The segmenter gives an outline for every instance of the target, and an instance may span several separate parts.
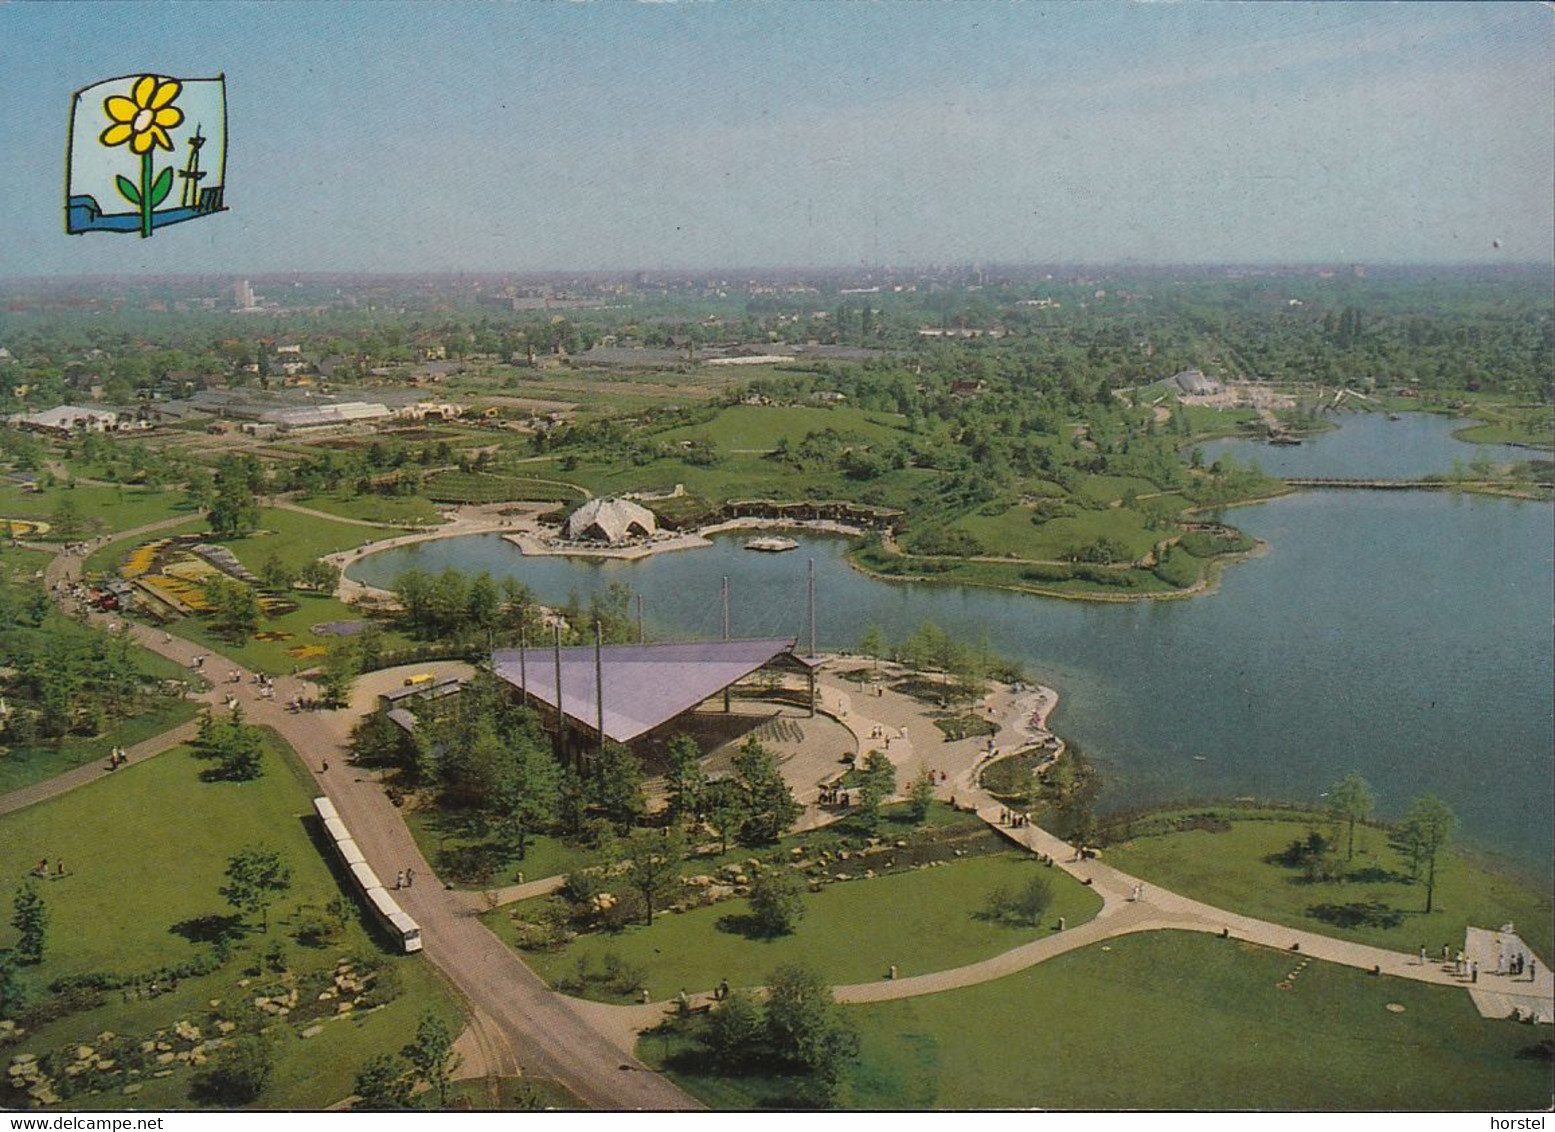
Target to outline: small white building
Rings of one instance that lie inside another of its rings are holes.
[[[132,414],[122,414],[117,411],[69,405],[63,405],[34,413],[16,414],[10,418],[10,423],[16,427],[62,436],[84,433],[99,433],[147,427],[146,423],[135,421]]]

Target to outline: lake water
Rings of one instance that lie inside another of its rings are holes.
[[[661,555],[636,563],[525,557],[495,535],[448,539],[371,556],[350,570],[361,581],[384,585],[409,566],[517,575],[545,601],[558,603],[622,580],[644,595],[650,637],[717,637],[720,581],[730,577],[735,635],[806,635],[806,559],[815,559],[820,647],[848,647],[874,622],[898,642],[927,619],[1020,661],[1063,696],[1053,723],[1104,766],[1107,808],[1195,798],[1245,796],[1310,801],[1352,768],[1372,782],[1383,816],[1398,816],[1415,794],[1431,790],[1452,804],[1469,839],[1547,877],[1555,838],[1555,756],[1552,752],[1555,509],[1548,504],[1423,492],[1308,492],[1231,512],[1234,523],[1270,544],[1269,554],[1226,569],[1219,593],[1185,601],[1102,604],[1059,601],[947,584],[885,582],[860,575],[845,564],[846,539],[803,536],[799,551],[774,556],[743,551],[740,533],[718,538],[712,548]],[[1411,476],[1446,470],[1455,454],[1471,460],[1479,449],[1447,435],[1462,423],[1415,414],[1393,423],[1378,415],[1356,418],[1314,443],[1290,450],[1232,441],[1212,446],[1287,474]]]

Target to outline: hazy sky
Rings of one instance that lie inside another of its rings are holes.
[[[535,270],[952,262],[1548,261],[1555,238],[1555,67],[1549,7],[1541,4],[835,3],[822,0],[534,3],[0,4],[0,195],[9,216],[0,236],[0,273]],[[133,71],[229,77],[228,214],[138,237],[62,234],[63,149],[72,90]]]

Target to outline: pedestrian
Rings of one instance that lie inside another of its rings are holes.
[[[1057,930],[1061,932],[1066,929],[1066,918],[1063,916],[1059,916],[1057,922]]]
[[[172,634],[165,631],[163,635],[163,644],[170,644],[172,641]]]
[[[47,857],[40,859],[34,870],[34,874],[40,877],[47,877],[48,867]]]
[[[405,885],[405,871],[402,869],[397,872],[395,884],[395,889],[398,890],[403,889]]]
[[[1477,961],[1471,961],[1470,966],[1470,979],[1471,983],[1477,984],[1479,970]]]
[[[62,859],[56,859],[56,877],[63,878],[66,874],[65,867]]]
[[[729,992],[729,985],[727,979],[721,979],[717,989],[717,997],[719,1001],[723,1001],[727,999]]]
[[[407,868],[405,873],[406,881],[406,888],[413,887],[415,873],[413,868]]]
[[[321,764],[321,773],[327,773],[330,768],[329,760],[324,759]]]
[[[1535,961],[1530,958],[1527,965],[1528,971],[1528,981],[1532,982],[1536,981],[1537,966]]]
[[[1449,963],[1450,949],[1449,945],[1444,943],[1442,950],[1442,963],[1444,967]]]
[[[1422,967],[1426,964],[1427,956],[1426,946],[1422,943],[1419,948],[1419,963]]]

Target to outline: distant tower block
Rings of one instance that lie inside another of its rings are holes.
[[[183,181],[181,191],[181,203],[183,207],[190,208],[196,207],[199,201],[199,189],[198,182],[205,177],[206,173],[200,170],[200,151],[206,140],[201,133],[201,129],[198,124],[196,131],[188,140],[190,152],[185,168],[178,174]]]

